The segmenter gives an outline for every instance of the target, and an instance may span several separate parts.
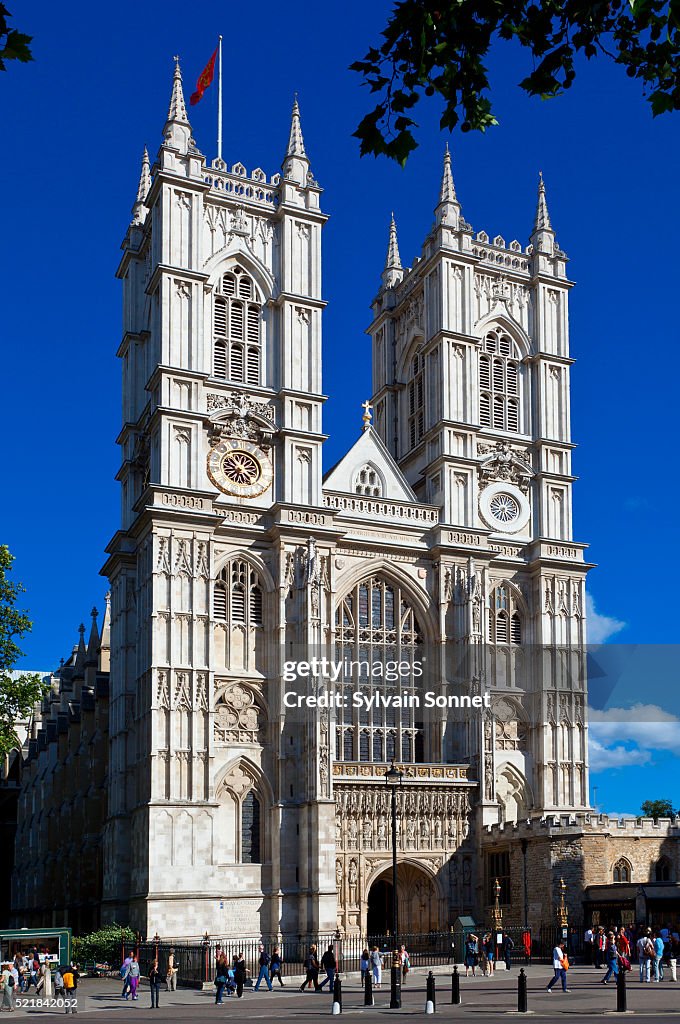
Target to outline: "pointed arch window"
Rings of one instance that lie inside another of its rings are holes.
[[[670,860],[664,856],[659,859],[654,865],[653,880],[657,882],[667,882],[672,881],[672,870]]]
[[[519,402],[520,398],[520,354],[517,344],[497,326],[487,333],[483,342],[479,360],[480,418],[480,426],[518,433],[520,429]]]
[[[257,385],[261,383],[261,336],[262,304],[254,282],[241,267],[236,267],[223,275],[214,296],[213,317],[213,375],[217,378],[240,384]]]
[[[625,858],[620,858],[615,864],[613,870],[613,881],[616,883],[623,883],[630,882],[632,878],[632,870],[630,862]]]
[[[411,361],[410,378],[407,389],[408,397],[408,434],[409,448],[414,448],[423,437],[425,429],[425,381],[424,376],[425,360],[421,354],[417,353]]]
[[[416,710],[404,699],[418,694],[419,677],[413,667],[422,643],[422,632],[410,601],[398,585],[379,575],[359,583],[345,596],[336,609],[336,660],[347,668],[343,683],[347,696],[346,706],[338,711],[336,742],[336,756],[343,761],[385,762],[393,759],[411,762],[423,759],[423,723],[416,719]],[[365,699],[359,707],[355,707],[352,697],[358,691]],[[400,664],[399,672],[387,668]]]
[[[261,848],[261,804],[252,788],[241,802],[240,826],[241,836],[241,863],[258,864],[262,863]]]
[[[242,625],[248,627],[263,626],[263,601],[261,581],[255,569],[244,559],[234,559],[223,568],[215,581],[213,595],[213,608],[215,621],[226,622],[231,626]]]
[[[487,636],[489,644],[500,645],[521,645],[523,641],[523,624],[522,615],[515,597],[514,593],[507,584],[502,583],[495,587],[490,594],[488,604],[488,627]]]

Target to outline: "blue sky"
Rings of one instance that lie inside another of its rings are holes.
[[[360,404],[370,393],[369,346],[364,331],[384,260],[390,211],[394,208],[404,263],[416,256],[433,219],[445,139],[438,129],[436,100],[416,111],[421,145],[404,171],[383,160],[360,159],[352,132],[371,101],[347,66],[376,41],[390,4],[303,5],[291,12],[267,0],[258,5],[203,4],[200,18],[188,18],[186,3],[153,1],[144,8],[124,0],[113,10],[79,2],[60,7],[41,1],[16,8],[16,26],[34,35],[35,63],[2,74],[5,137],[3,285],[5,445],[5,491],[0,534],[17,556],[16,574],[25,584],[35,628],[25,645],[27,665],[48,669],[66,654],[94,603],[101,608],[106,587],[98,573],[119,512],[116,437],[120,423],[120,370],[114,355],[120,336],[120,285],[113,277],[136,189],[142,146],[157,152],[169,99],[173,54],[180,53],[188,95],[222,31],[225,57],[224,159],[277,172],[287,139],[292,95],[298,91],[306,144],[330,220],[324,235],[325,296],[329,303],[324,325],[326,466],[334,464],[360,430]],[[527,98],[515,84],[529,68],[527,56],[504,44],[490,58],[493,101],[500,128],[450,139],[456,189],[472,227],[526,243],[532,227],[538,169],[544,172],[551,216],[577,287],[572,291],[573,417],[576,539],[589,542],[592,641],[615,639],[627,644],[676,644],[679,636],[673,565],[678,563],[677,456],[672,439],[677,423],[678,323],[676,313],[678,270],[680,143],[677,115],[653,120],[636,84],[604,59],[582,66],[570,94],[545,103]],[[628,765],[623,755],[596,752],[598,804],[633,812],[645,796],[672,796],[676,751],[620,721],[618,736],[607,735],[603,750],[633,752]],[[215,155],[215,88],[191,114],[196,141],[209,160]],[[670,689],[647,678],[625,700],[663,707]],[[651,539],[664,540],[652,558]]]

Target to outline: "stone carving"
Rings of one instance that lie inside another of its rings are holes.
[[[528,489],[529,481],[535,474],[530,462],[531,458],[530,448],[518,451],[510,446],[504,439],[493,445],[478,445],[478,453],[483,456],[478,470],[481,488],[490,482],[503,481],[509,482],[524,490]]]
[[[357,893],[358,873],[357,862],[353,858],[350,862],[348,875],[350,904],[355,907],[357,903]]]
[[[225,691],[216,703],[214,731],[215,739],[222,742],[258,742],[258,735],[260,727],[260,713],[254,697],[250,690],[238,684],[234,684]]]

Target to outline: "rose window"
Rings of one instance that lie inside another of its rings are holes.
[[[245,451],[231,451],[224,458],[222,462],[222,468],[226,477],[235,484],[244,485],[250,485],[256,483],[260,475],[261,470],[258,461]]]
[[[520,511],[519,505],[513,496],[507,493],[500,493],[493,496],[489,502],[489,510],[493,516],[498,522],[505,523],[509,523],[518,518]]]

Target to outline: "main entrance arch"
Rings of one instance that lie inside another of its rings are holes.
[[[397,877],[397,892],[399,916],[399,932],[403,935],[424,934],[442,927],[441,915],[442,907],[436,882],[428,872],[412,863],[398,864]],[[366,936],[384,936],[392,933],[393,896],[392,871],[391,866],[382,871],[369,888],[366,905]]]

